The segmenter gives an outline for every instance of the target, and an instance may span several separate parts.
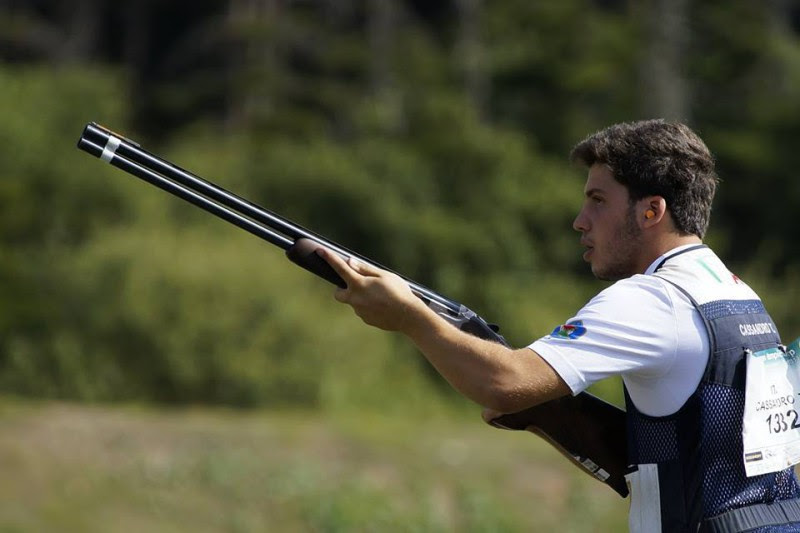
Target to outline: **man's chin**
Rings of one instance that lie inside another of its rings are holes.
[[[593,264],[589,266],[591,266],[591,270],[594,277],[600,280],[605,280],[605,273],[600,269]]]
[[[593,275],[598,279],[604,281],[611,281],[613,282],[630,277],[632,275],[627,269],[608,267],[604,268],[592,262],[591,267]]]

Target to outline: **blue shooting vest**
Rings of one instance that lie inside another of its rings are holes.
[[[800,532],[800,525],[781,525],[800,521],[800,487],[792,469],[747,478],[744,471],[742,432],[746,375],[746,349],[756,351],[780,345],[780,338],[772,320],[759,299],[726,299],[737,290],[721,289],[709,300],[709,281],[687,266],[687,256],[675,261],[676,256],[705,249],[704,244],[681,251],[664,261],[676,264],[659,265],[654,274],[670,283],[687,295],[704,320],[709,337],[710,353],[705,372],[696,390],[676,413],[662,417],[652,417],[639,412],[626,391],[629,463],[637,469],[638,497],[645,499],[644,519],[638,525],[645,532],[729,532],[748,531],[761,533]],[[773,332],[755,334],[742,325],[771,323]],[[697,300],[698,294],[708,301]]]

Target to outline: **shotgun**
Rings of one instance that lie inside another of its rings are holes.
[[[78,148],[120,169],[184,200],[284,250],[289,260],[318,276],[342,288],[347,286],[338,274],[314,251],[321,246],[327,247],[346,259],[351,257],[385,270],[383,266],[339,245],[272,212],[242,198],[143,149],[140,145],[93,122],[86,125],[78,142]],[[627,442],[624,411],[588,393],[583,392],[575,396],[564,397],[514,413],[503,415],[489,422],[495,427],[512,430],[526,430],[542,437],[568,459],[624,497],[628,495],[628,487],[624,477],[627,472]],[[440,316],[462,330],[482,338],[508,345],[496,326],[490,324],[468,308],[402,276],[415,294]]]

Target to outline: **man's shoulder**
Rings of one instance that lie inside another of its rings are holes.
[[[605,308],[609,307],[624,308],[628,311],[635,313],[652,313],[658,310],[671,311],[673,307],[673,298],[669,285],[665,280],[649,275],[636,274],[636,275],[617,281],[599,293],[588,303],[586,307]]]
[[[688,254],[684,257],[676,257],[674,261],[667,262],[663,268],[650,277],[666,280],[690,293],[699,304],[718,300],[739,299],[758,299],[757,295],[748,285],[732,272],[728,268],[711,249],[705,248],[692,254]]]
[[[662,297],[666,295],[669,289],[669,285],[665,280],[655,276],[639,274],[634,275],[617,281],[612,284],[599,293],[598,297],[602,296],[606,298],[629,297]]]

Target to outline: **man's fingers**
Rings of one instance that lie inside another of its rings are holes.
[[[346,260],[336,253],[329,250],[323,247],[317,248],[317,253],[330,264],[333,269],[340,275],[349,286],[351,281],[357,279],[358,275],[363,276],[376,276],[380,274],[380,270],[377,268],[354,257],[350,257]]]
[[[337,288],[334,294],[334,298],[338,301],[342,303],[349,303],[349,293],[347,289]]]
[[[350,257],[346,263],[354,270],[360,274],[364,276],[376,276],[380,274],[380,270],[372,265],[364,262],[354,257]]]
[[[489,408],[484,408],[481,414],[484,422],[489,423],[493,420],[505,414]]]
[[[358,272],[350,266],[337,254],[323,247],[319,247],[316,251],[317,254],[324,259],[345,282],[349,287],[357,278]]]

